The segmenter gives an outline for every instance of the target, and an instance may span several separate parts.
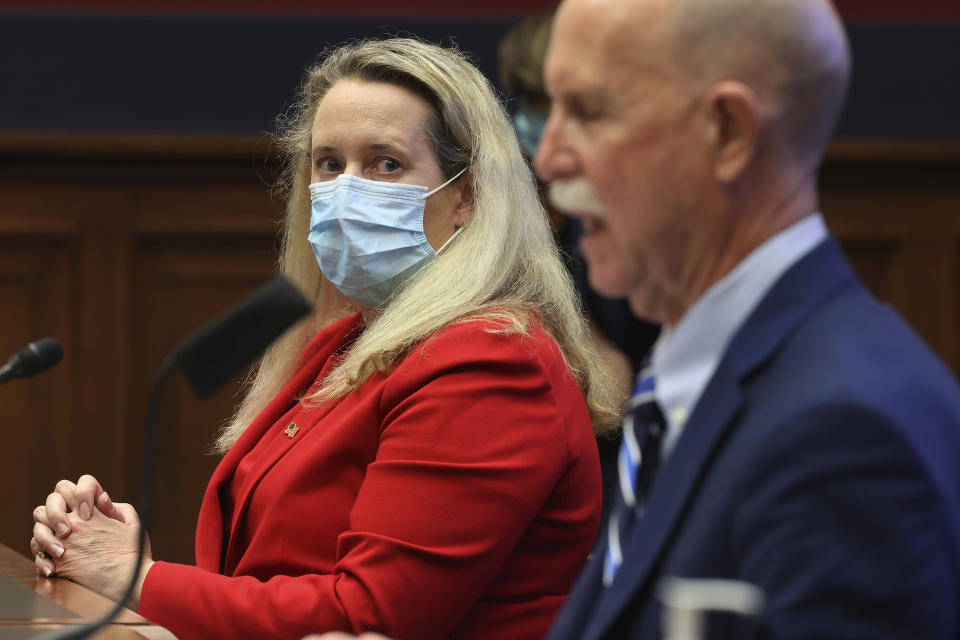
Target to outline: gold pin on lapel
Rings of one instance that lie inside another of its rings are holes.
[[[294,423],[290,423],[290,425],[284,430],[284,434],[288,436],[291,439],[296,435],[300,428]]]

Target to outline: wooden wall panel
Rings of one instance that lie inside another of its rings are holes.
[[[32,380],[14,380],[0,386],[0,475],[9,509],[0,520],[0,540],[18,542],[21,549],[30,536],[29,521],[13,514],[29,514],[49,485],[49,471],[67,465],[74,445],[73,419],[76,407],[70,370],[60,366]],[[74,281],[70,268],[75,256],[75,246],[70,237],[20,233],[8,234],[0,233],[0,351],[4,360],[31,341],[47,335],[59,336],[67,346],[73,342]]]
[[[857,238],[851,238],[841,242],[844,251],[856,271],[867,287],[876,292],[889,290],[894,257],[897,246],[895,241],[873,240]]]
[[[132,341],[140,351],[132,379],[134,389],[148,389],[163,357],[183,338],[237,302],[264,280],[274,264],[271,239],[263,236],[210,235],[201,237],[183,234],[137,237],[133,270],[135,283],[133,317],[140,319]],[[219,458],[208,454],[217,429],[232,412],[243,375],[209,399],[202,401],[195,398],[184,380],[178,375],[166,392],[159,421],[156,506],[152,537],[158,557],[187,562],[193,561],[193,528],[205,486]],[[134,414],[145,415],[146,396],[137,393]],[[141,430],[135,430],[137,448],[141,446]],[[127,480],[133,486],[137,479],[132,477]]]
[[[956,263],[958,256],[955,238],[944,237],[895,241],[849,237],[841,242],[857,273],[877,296],[896,307],[900,312],[934,350],[956,371],[960,362],[956,357],[958,318],[956,308],[958,286]]]
[[[245,295],[272,273],[279,206],[268,186],[277,161],[263,140],[229,137],[118,136],[0,136],[0,360],[35,338],[54,334],[64,342],[67,354],[63,364],[40,377],[0,385],[0,477],[10,496],[0,527],[0,542],[26,550],[31,510],[62,476],[75,479],[82,471],[96,474],[117,500],[134,500],[137,496],[144,414],[148,390],[161,359],[180,339]],[[894,304],[956,372],[960,361],[960,147],[903,144],[840,144],[833,147],[821,174],[822,210],[862,278],[879,297]],[[174,377],[162,403],[158,449],[157,494],[152,540],[157,557],[176,561],[192,560],[194,527],[200,498],[217,458],[207,453],[215,431],[228,418],[237,399],[240,378],[206,402],[194,399],[183,380]]]
[[[0,518],[0,542],[25,551],[31,510],[61,478],[76,479],[82,472],[96,475],[116,500],[137,500],[147,392],[163,356],[176,342],[244,296],[272,273],[278,205],[267,187],[275,161],[258,152],[257,140],[148,137],[104,139],[98,136],[30,136],[0,141],[0,358],[7,357],[31,340],[50,334],[62,339],[67,353],[63,363],[44,376],[0,385],[0,471],[13,496],[8,513],[24,517]],[[194,399],[182,380],[174,377],[163,402],[158,443],[157,493],[152,541],[157,554],[175,561],[193,561],[193,530],[199,499],[217,458],[207,455],[214,431],[231,414],[239,381],[205,403]]]
[[[958,272],[960,232],[960,150],[955,146],[928,143],[922,144],[847,143],[835,145],[821,173],[821,205],[829,227],[838,236],[859,274],[877,296],[893,305],[955,372],[960,371],[960,312],[960,278]]]

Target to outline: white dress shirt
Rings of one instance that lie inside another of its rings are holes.
[[[656,381],[655,394],[666,421],[667,428],[662,447],[662,460],[669,456],[688,418],[718,366],[729,342],[761,300],[782,274],[821,243],[827,236],[826,226],[820,213],[812,213],[770,238],[743,259],[737,266],[699,298],[674,327],[664,327],[653,349],[651,367]]]

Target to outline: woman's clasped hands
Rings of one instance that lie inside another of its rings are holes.
[[[114,503],[93,476],[84,475],[75,483],[65,480],[58,482],[54,491],[47,496],[46,502],[33,510],[34,526],[30,545],[38,572],[47,577],[55,575],[69,579],[118,602],[135,568],[139,525],[139,517],[132,505],[125,503]],[[127,605],[136,608],[144,578],[153,563],[148,539],[137,584]]]

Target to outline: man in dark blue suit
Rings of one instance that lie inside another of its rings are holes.
[[[857,280],[817,212],[816,170],[842,107],[850,72],[849,47],[837,15],[827,0],[565,0],[558,13],[544,72],[554,104],[535,162],[559,206],[583,221],[591,286],[605,295],[629,297],[634,313],[664,326],[648,369],[641,375],[624,429],[617,504],[599,545],[550,633],[549,639],[662,638],[659,586],[665,577],[736,580],[754,585],[766,596],[763,611],[751,616],[717,616],[708,625],[709,638],[960,638],[960,393],[953,378],[898,316],[873,298]]]

